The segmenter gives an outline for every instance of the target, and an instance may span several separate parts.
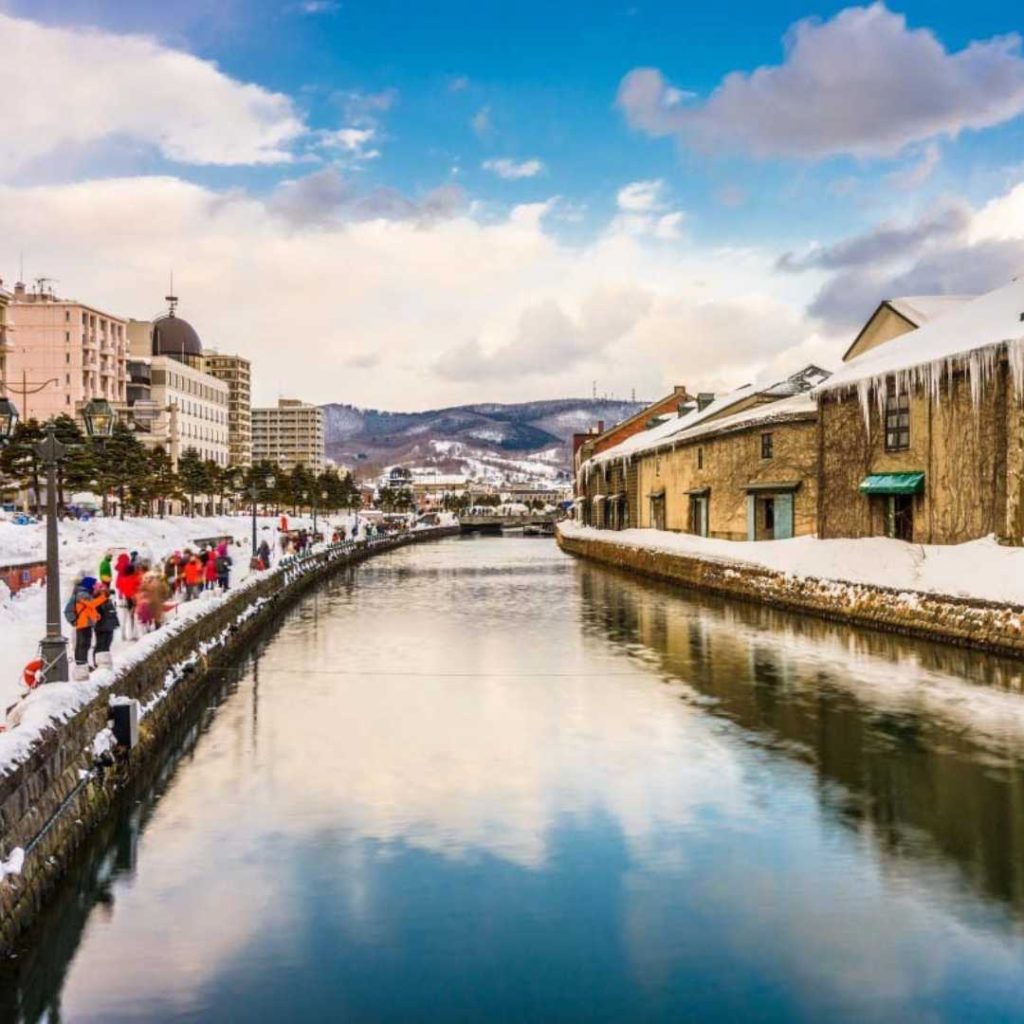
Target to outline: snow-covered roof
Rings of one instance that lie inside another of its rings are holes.
[[[871,349],[842,366],[830,377],[816,388],[817,393],[846,389],[867,382],[884,380],[887,376],[927,365],[943,366],[950,361],[1006,343],[1019,343],[1024,336],[1024,277],[974,299],[961,302],[939,317],[917,329]]]
[[[752,426],[801,418],[815,414],[817,409],[817,402],[807,391],[791,397],[754,406],[738,413],[688,428],[675,437],[678,442],[708,435],[721,433]]]
[[[744,385],[715,399],[702,410],[694,409],[684,415],[672,418],[650,429],[631,436],[619,444],[592,457],[590,464],[597,465],[627,459],[639,453],[670,446],[700,424],[708,423],[707,434],[719,429],[728,418],[721,418],[725,411],[749,398],[762,395],[779,400],[761,404],[736,416],[752,414],[754,419],[768,415],[768,406],[773,410],[787,402],[788,396],[808,394],[810,388],[828,378],[828,372],[811,365],[781,380],[774,378],[768,383],[760,381]]]
[[[928,295],[924,296],[910,296],[887,299],[888,304],[898,313],[912,323],[919,327],[947,313],[957,306],[976,298],[972,295]]]

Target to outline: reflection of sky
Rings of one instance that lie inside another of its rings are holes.
[[[351,600],[343,588],[303,604],[243,683],[163,797],[141,840],[136,874],[115,884],[113,913],[92,916],[62,998],[67,1019],[193,1016],[209,1019],[293,1019],[568,1016],[595,1018],[822,1014],[929,1016],[1009,1007],[1024,977],[1020,945],[997,917],[939,872],[885,872],[869,842],[824,817],[814,781],[803,766],[745,744],[735,731],[679,700],[650,664],[626,657],[591,632],[582,635],[576,569],[544,541],[493,540],[429,547],[363,566]],[[477,571],[496,555],[508,560],[501,575]]]

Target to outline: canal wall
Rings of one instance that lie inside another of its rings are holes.
[[[399,547],[459,533],[457,526],[416,531],[391,539],[336,544],[281,563],[274,571],[261,575],[214,609],[172,633],[145,658],[131,665],[66,720],[49,723],[14,769],[0,776],[0,956],[6,955],[46,902],[80,845],[106,816],[117,793],[138,775],[152,771],[163,755],[165,742],[189,705],[201,697],[215,671],[236,663],[263,631],[303,594],[340,570]],[[111,704],[127,698],[141,702],[139,742],[126,760],[110,757],[112,735],[108,727]]]
[[[1024,658],[1024,606],[931,593],[786,574],[747,563],[697,557],[690,554],[654,550],[615,542],[615,533],[608,530],[608,537],[557,535],[560,548],[571,554],[655,579],[737,600],[754,602],[833,621]]]

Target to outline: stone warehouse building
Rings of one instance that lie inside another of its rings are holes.
[[[884,536],[928,544],[957,543],[992,534],[1012,543],[1024,542],[1024,279],[979,297],[951,296],[890,299],[882,302],[846,351],[842,367],[830,377],[810,367],[792,390],[745,388],[637,434],[584,462],[578,473],[578,518],[601,528],[650,527],[731,539],[768,539],[815,533],[826,538]]]
[[[819,534],[824,537],[890,536],[918,543],[955,544],[990,534],[1019,544],[1024,536],[1024,414],[1022,386],[1024,375],[1024,280],[1018,280],[975,299],[952,299],[940,316],[859,352],[851,349],[848,361],[819,388]],[[881,306],[868,326],[886,312]]]
[[[580,474],[579,518],[602,528],[650,527],[730,539],[785,537],[813,531],[816,505],[816,406],[807,393],[828,374],[816,366],[809,366],[787,378],[765,386],[748,385],[719,398],[702,394],[694,406],[683,407],[678,415],[664,419],[587,462]]]

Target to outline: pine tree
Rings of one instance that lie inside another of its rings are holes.
[[[183,488],[190,498],[190,515],[195,516],[195,500],[197,494],[205,493],[208,488],[208,480],[205,466],[199,455],[198,451],[193,447],[188,447],[179,458],[178,473]]]
[[[92,486],[96,470],[92,447],[74,419],[70,415],[62,414],[54,419],[56,438],[68,448],[66,458],[57,465],[57,499],[59,511],[63,514],[66,510],[66,490],[72,491],[83,490]]]
[[[124,422],[117,422],[110,437],[92,439],[92,451],[97,471],[96,477],[104,492],[104,512],[106,513],[106,493],[117,490],[119,502],[119,516],[122,520],[129,491],[137,498],[145,492],[149,470],[146,450],[131,429]]]
[[[20,486],[31,488],[33,496],[31,507],[33,511],[38,511],[40,499],[40,479],[41,467],[35,446],[43,440],[44,433],[38,422],[34,418],[26,422],[17,422],[9,443],[0,450],[0,472]]]
[[[162,446],[158,446],[148,452],[149,477],[151,481],[153,495],[157,500],[160,518],[164,517],[167,502],[176,497],[179,492],[180,484],[174,471],[172,459]]]

